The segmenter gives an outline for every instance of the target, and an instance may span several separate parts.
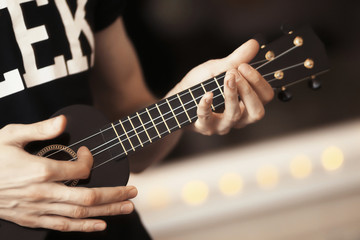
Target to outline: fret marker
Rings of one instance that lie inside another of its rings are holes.
[[[188,119],[190,123],[192,122],[190,117],[189,116],[183,103],[179,95],[180,94],[177,94],[177,98],[178,98],[181,104]]]
[[[128,135],[126,130],[125,129],[121,120],[119,120],[119,124],[120,123],[123,130],[132,148],[135,153],[135,151],[134,147]]]
[[[190,88],[188,90],[192,97],[197,107],[198,107],[198,105],[195,98],[194,97],[192,92]]]
[[[117,132],[113,123],[111,123],[112,127],[115,132],[120,143],[126,155],[128,155],[128,154],[119,136]]]
[[[205,94],[206,92],[206,90],[202,82],[201,84],[202,88],[204,92]],[[215,110],[215,108],[212,103],[211,106],[213,110],[214,112]]]
[[[161,137],[161,136],[152,118],[147,108],[145,108],[150,119],[159,137],[160,139]]]
[[[158,104],[155,104],[156,107],[163,121],[164,122],[167,129],[170,134],[171,132],[163,116],[163,115],[160,110],[158,106]]]
[[[224,94],[220,86],[216,77],[214,77],[214,79],[224,99],[225,99]]]
[[[137,116],[140,121],[147,136],[150,142],[151,144],[152,142],[152,140],[149,135],[144,125],[142,120],[139,115],[138,112],[136,112]]]
[[[180,125],[176,116],[167,98],[166,101],[175,119],[177,123],[179,128],[181,128],[181,125]]]
[[[128,119],[131,125],[134,130],[137,137],[141,145],[142,148],[143,146],[143,144],[136,130],[136,129],[133,124],[130,117],[128,115]]]

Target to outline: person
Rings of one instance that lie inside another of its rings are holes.
[[[78,160],[74,162],[55,161],[28,153],[24,148],[29,142],[52,139],[62,133],[66,125],[66,118],[62,116],[48,119],[54,112],[63,107],[74,104],[92,104],[111,120],[115,120],[157,101],[146,86],[134,48],[126,33],[121,15],[124,10],[124,2],[119,0],[80,0],[76,1],[56,0],[0,0],[0,30],[1,34],[0,55],[0,194],[0,219],[29,228],[43,228],[53,230],[50,239],[120,239],[146,239],[151,237],[143,228],[137,215],[130,214],[135,210],[131,200],[138,194],[135,186],[102,187],[98,188],[70,187],[58,182],[73,179],[83,179],[88,177],[93,163],[92,155],[86,147],[82,147],[77,151]],[[221,113],[211,112],[212,93],[206,93],[202,98],[197,108],[198,119],[189,129],[206,135],[226,134],[233,128],[241,128],[264,117],[264,105],[273,98],[273,90],[257,71],[247,64],[257,53],[259,46],[255,40],[249,40],[225,58],[207,61],[191,70],[166,96],[170,96],[227,70],[224,84],[225,110]],[[175,145],[181,135],[180,130],[165,139],[161,140],[132,156],[130,170],[137,173],[164,158]],[[110,217],[107,222],[97,216],[122,216],[121,221]]]

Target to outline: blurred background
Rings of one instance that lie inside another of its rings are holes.
[[[310,90],[305,82],[289,87],[294,99],[285,104],[277,99],[266,105],[266,117],[257,123],[240,130],[234,130],[225,136],[206,137],[187,131],[175,150],[160,164],[138,175],[131,175],[130,183],[138,187],[139,195],[135,203],[146,227],[155,239],[360,239],[360,62],[359,58],[360,50],[360,1],[310,0],[297,1],[289,0],[140,0],[128,2],[124,17],[128,32],[137,50],[148,85],[159,98],[163,96],[192,68],[205,61],[226,56],[248,39],[261,32],[269,41],[281,36],[280,26],[285,23],[297,27],[310,24],[324,43],[329,57],[331,71],[321,76],[322,87],[319,91]]]

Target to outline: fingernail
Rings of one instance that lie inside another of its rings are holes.
[[[131,203],[127,203],[121,206],[121,212],[124,213],[131,213],[133,210],[133,205]]]
[[[131,189],[128,193],[128,198],[133,198],[137,196],[138,192],[136,188]]]
[[[106,228],[106,224],[104,223],[97,223],[94,225],[94,229],[97,231],[101,231],[105,229]]]
[[[229,79],[231,80],[228,80],[228,83],[227,81],[229,88],[234,89],[235,87],[235,82],[233,78]]]
[[[208,104],[212,103],[211,102],[211,98],[208,96],[205,97],[205,102]]]

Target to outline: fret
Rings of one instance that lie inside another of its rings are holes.
[[[157,129],[161,137],[162,137],[168,134],[168,128],[167,124],[163,119],[159,113],[159,112],[155,104],[148,108],[148,110]]]
[[[126,155],[128,155],[126,148],[124,146],[123,142],[122,142],[118,133],[113,123],[111,123],[111,125],[114,131],[115,132],[118,139]]]
[[[159,137],[160,139],[161,137],[161,136],[156,125],[155,125],[154,121],[151,116],[149,111],[148,108],[145,108],[148,115],[154,127],[154,128],[156,131]]]
[[[130,117],[128,115],[128,121],[130,122],[131,126],[133,129],[135,134],[138,139],[139,143],[140,143],[141,147],[145,147],[144,146],[142,142],[136,129],[134,126],[134,125]]]
[[[158,104],[155,104],[156,107],[165,125],[168,131],[168,133],[172,133],[171,132],[166,121],[165,120],[163,115],[159,108]]]
[[[172,112],[166,100],[168,99],[163,99],[157,104],[159,109],[162,114],[165,121],[170,131],[171,132],[172,132],[179,128],[179,126],[177,123],[173,113]],[[167,132],[166,135],[170,133],[168,132]]]
[[[221,94],[220,89],[217,83],[218,82],[215,82],[213,78],[208,80],[204,82],[203,81],[203,85],[207,90],[212,92],[213,94],[213,100],[212,102],[213,106],[217,106],[225,101]],[[215,110],[215,107],[214,108]]]
[[[214,77],[214,80],[217,85],[217,86],[221,93],[224,99],[225,99],[224,94],[220,86],[216,77]]]
[[[167,98],[166,101],[174,117],[174,119],[175,119],[177,124],[180,129],[181,127],[181,126],[178,120],[176,115],[175,115],[174,111],[169,102]]]
[[[185,107],[179,95],[180,94],[177,94],[177,98],[178,98],[181,104],[182,108],[183,108],[186,115],[190,123],[192,122],[191,118],[189,117],[188,112],[187,112]]]
[[[119,122],[125,134],[127,139],[130,144],[132,149],[134,150],[132,151],[135,151],[132,141],[131,141],[127,132],[126,129],[125,129],[123,124],[121,120],[119,120]]]
[[[187,117],[181,105],[179,98],[175,95],[169,98],[169,102],[178,121],[180,126],[182,127],[184,124],[189,122]]]
[[[150,143],[152,143],[152,140],[149,135],[148,131],[147,131],[143,122],[141,118],[138,113],[139,112],[136,112],[137,116],[140,121],[145,133],[146,133],[146,134],[148,138]]]
[[[209,80],[208,86],[207,84],[208,89],[213,89],[214,97],[213,102],[214,106],[218,106],[215,108],[219,108],[224,105],[224,97],[222,87],[220,87],[224,85],[224,81],[225,73],[222,73],[214,78],[214,79]]]
[[[197,107],[198,107],[198,104],[190,88],[188,90],[191,95],[191,96]]]
[[[183,103],[183,105],[185,108],[188,116],[190,117],[191,121],[192,121],[195,119],[193,118],[197,116],[197,106],[195,102],[194,103],[194,99],[191,94],[188,90],[187,90],[180,93],[179,96]]]
[[[201,85],[201,86],[205,94],[207,92],[202,82]],[[211,104],[211,106],[213,110],[214,112],[215,110],[215,108],[213,104]]]
[[[144,110],[143,108],[142,113],[140,113],[141,118],[144,124],[144,126],[149,135],[150,139],[153,141],[158,138],[160,138],[158,132],[158,131],[155,127],[153,122],[151,118],[151,116],[145,108]]]

